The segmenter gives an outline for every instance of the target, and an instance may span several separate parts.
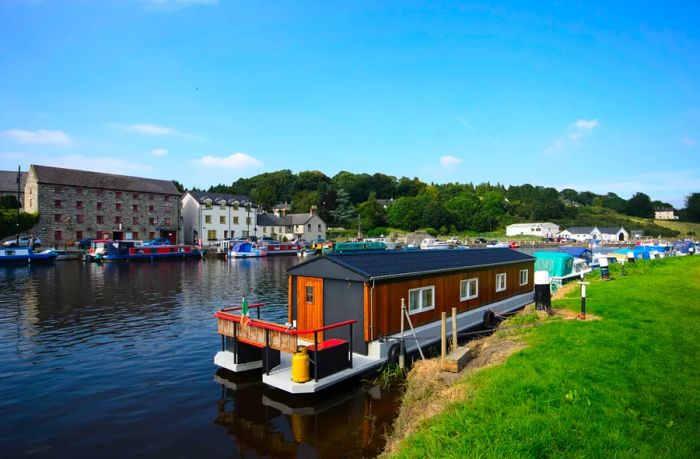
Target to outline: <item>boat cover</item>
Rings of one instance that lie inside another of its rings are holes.
[[[539,271],[543,270],[548,272],[551,277],[561,277],[572,273],[574,257],[570,254],[561,252],[539,251],[533,254],[535,258],[535,271]]]
[[[584,259],[587,263],[591,263],[593,259],[593,253],[590,249],[581,247],[561,247],[558,249],[562,252],[567,253],[575,257]]]

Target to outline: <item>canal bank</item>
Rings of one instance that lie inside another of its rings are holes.
[[[505,323],[511,330],[496,333],[492,339],[513,341],[521,348],[502,364],[467,374],[443,385],[441,390],[426,390],[425,377],[438,377],[436,372],[425,371],[412,387],[411,376],[393,436],[389,438],[387,457],[495,457],[563,455],[577,457],[607,456],[692,457],[700,447],[696,433],[700,420],[700,373],[696,360],[700,346],[696,339],[700,308],[700,257],[677,257],[670,259],[644,261],[626,267],[624,277],[618,267],[613,268],[612,281],[602,282],[593,274],[589,278],[587,310],[602,319],[595,321],[564,320],[560,318],[542,320],[532,313],[522,314]],[[554,301],[554,308],[577,311],[579,307],[579,288]],[[430,412],[430,406],[438,406],[434,417],[414,417],[417,412]],[[411,404],[423,404],[425,408],[417,409]],[[403,428],[414,424],[414,429]]]

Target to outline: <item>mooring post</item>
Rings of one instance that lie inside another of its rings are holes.
[[[456,350],[458,345],[457,342],[457,308],[453,306],[452,311],[452,342],[451,351],[455,351]]]
[[[628,251],[627,254],[627,262],[632,264],[635,263],[635,257],[634,252],[630,251]]]
[[[542,270],[535,272],[534,278],[535,286],[535,296],[536,310],[545,311],[549,314],[551,314],[551,298],[550,279],[548,271]]]
[[[609,275],[609,262],[607,257],[604,257],[600,258],[600,265],[601,279],[605,281],[609,280],[610,276]]]
[[[584,320],[586,319],[586,285],[587,285],[591,284],[588,282],[579,282],[579,285],[581,285],[581,311],[579,315],[579,319]]]
[[[403,369],[405,366],[405,351],[404,328],[404,319],[406,311],[405,299],[403,297],[401,300],[401,310],[400,333],[400,343],[399,364],[399,368]]]
[[[441,363],[443,366],[446,358],[446,320],[447,314],[443,311],[441,314]]]

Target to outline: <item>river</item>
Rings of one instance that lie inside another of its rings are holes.
[[[398,400],[396,392],[355,381],[312,397],[295,398],[261,384],[259,374],[236,375],[213,366],[212,359],[221,344],[212,313],[223,306],[239,304],[243,292],[254,302],[265,302],[262,318],[286,322],[287,268],[299,261],[294,257],[272,257],[252,260],[212,260],[150,263],[88,264],[81,262],[57,262],[55,266],[0,268],[0,457],[373,457],[383,448],[383,435],[395,417]]]

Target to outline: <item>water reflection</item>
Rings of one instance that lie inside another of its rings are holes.
[[[330,391],[310,396],[293,396],[266,387],[253,375],[239,375],[220,369],[215,376],[215,380],[221,387],[221,398],[217,404],[218,412],[215,423],[226,428],[227,433],[232,436],[238,453],[250,457],[374,457],[380,452],[384,442],[384,434],[390,427],[397,409],[398,393],[394,390],[386,390],[374,385],[345,384]]]

